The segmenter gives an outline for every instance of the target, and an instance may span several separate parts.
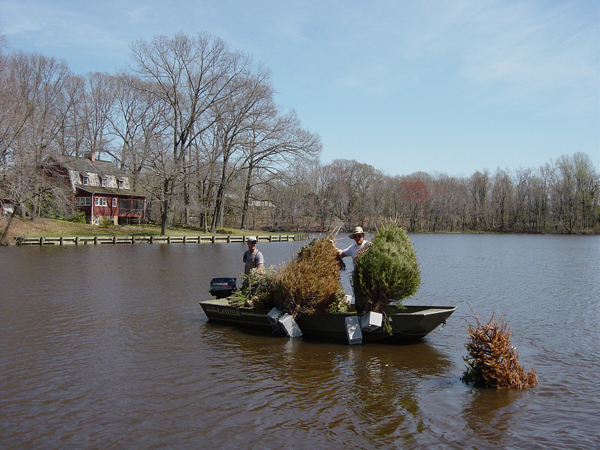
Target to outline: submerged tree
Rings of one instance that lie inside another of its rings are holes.
[[[497,320],[493,318],[486,324],[482,324],[477,317],[477,326],[468,324],[469,341],[466,345],[469,356],[464,358],[467,363],[467,368],[462,377],[463,382],[477,386],[494,388],[498,389],[513,388],[526,389],[538,385],[536,369],[526,372],[518,360],[518,355],[510,340],[511,332],[503,318]]]

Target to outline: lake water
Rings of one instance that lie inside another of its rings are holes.
[[[244,244],[122,245],[0,248],[0,448],[5,449],[326,449],[512,448],[599,449],[599,369],[600,237],[497,235],[412,235],[422,273],[422,285],[417,295],[404,303],[459,306],[446,325],[415,345],[349,345],[287,339],[208,323],[197,301],[208,298],[210,278],[241,275]],[[492,315],[503,317],[512,329],[512,341],[526,370],[535,367],[540,386],[525,391],[480,389],[462,384],[467,322],[474,323],[473,312],[486,322]],[[301,243],[259,243],[269,266],[291,259]]]

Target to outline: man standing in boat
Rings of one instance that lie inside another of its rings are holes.
[[[250,235],[246,240],[248,246],[248,250],[244,253],[243,258],[243,262],[245,263],[245,267],[244,271],[245,275],[249,275],[252,269],[256,269],[260,270],[264,268],[264,258],[261,252],[257,250],[256,246],[258,241],[256,237]]]
[[[365,240],[366,234],[361,227],[357,226],[349,237],[355,241],[355,242],[343,250],[337,248],[338,254],[338,258],[342,258],[344,257],[351,256],[354,263],[357,258],[358,251],[365,247],[369,241]]]

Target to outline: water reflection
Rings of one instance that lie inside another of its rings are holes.
[[[240,389],[239,394],[251,398],[252,410],[255,414],[266,413],[275,405],[289,404],[294,405],[295,414],[311,414],[305,420],[322,424],[334,433],[346,433],[350,430],[360,430],[360,440],[364,440],[365,445],[384,436],[392,436],[419,417],[419,385],[425,377],[431,377],[448,372],[452,364],[448,357],[426,343],[402,346],[381,345],[355,346],[322,343],[257,334],[247,330],[206,323],[216,341],[227,343],[223,349],[223,357],[233,365],[229,369],[244,379],[252,381],[252,389],[245,384],[228,384],[228,389]],[[289,427],[277,421],[268,420],[260,426],[263,432],[274,432],[274,427]]]
[[[505,448],[511,445],[512,439],[508,433],[515,423],[515,416],[513,411],[509,410],[509,406],[523,397],[527,393],[520,390],[470,389],[466,394],[466,404],[463,408],[462,416],[470,432],[475,434],[479,439],[483,438],[488,441],[493,443],[498,448]]]

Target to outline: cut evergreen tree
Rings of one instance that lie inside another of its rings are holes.
[[[269,309],[274,307],[295,317],[305,314],[311,314],[335,311],[344,311],[347,305],[344,301],[345,294],[340,281],[340,268],[336,250],[330,238],[323,237],[314,240],[301,248],[294,259],[276,268],[270,268],[265,271],[252,271],[250,275],[246,276],[242,285],[242,289],[234,293],[230,300],[234,305],[249,307],[256,309]]]
[[[386,224],[380,228],[371,242],[359,252],[352,276],[352,280],[357,310],[361,312],[381,312],[383,307],[393,302],[400,303],[404,298],[414,295],[417,291],[420,284],[420,272],[415,251],[411,242],[404,229],[395,224]]]
[[[281,267],[278,272],[275,287],[275,296],[283,310],[295,317],[304,314],[311,314],[330,311],[332,307],[338,305],[344,294],[340,281],[340,270],[338,262],[336,249],[329,238],[323,237],[314,240],[309,244],[300,249],[296,258],[288,264]]]

